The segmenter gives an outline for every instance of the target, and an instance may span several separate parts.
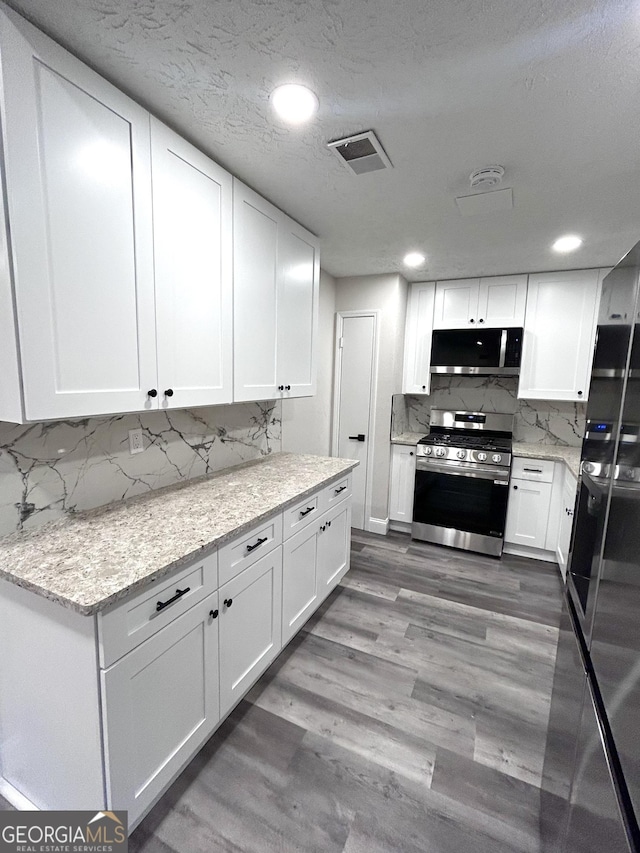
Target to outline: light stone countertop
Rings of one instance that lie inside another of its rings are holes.
[[[564,462],[577,479],[579,475],[581,454],[581,447],[571,447],[558,445],[538,444],[514,443],[512,449],[513,456],[528,458],[532,458],[544,460]]]
[[[426,435],[426,431],[421,432],[407,432],[391,437],[391,443],[394,444],[409,445],[413,446],[417,445],[418,441]]]
[[[66,517],[31,531],[16,533],[0,538],[0,577],[85,615],[94,614],[157,579],[244,532],[267,517],[292,505],[358,465],[354,460],[280,453],[265,458],[226,469],[209,476],[175,484],[137,497]]]

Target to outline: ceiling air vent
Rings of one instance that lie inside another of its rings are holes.
[[[381,144],[373,131],[367,131],[345,138],[329,142],[328,147],[333,150],[345,167],[357,175],[393,167]]]

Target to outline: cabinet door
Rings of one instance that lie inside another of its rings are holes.
[[[545,547],[552,484],[520,480],[511,480],[505,531],[505,542],[542,549]]]
[[[0,25],[5,170],[25,400],[25,417],[31,421],[141,410],[159,405],[145,394],[156,382],[149,130],[149,114],[21,18],[3,8]]]
[[[232,180],[230,175],[168,128],[153,118],[151,125],[157,335],[158,387],[161,408],[179,408],[227,403],[232,401],[232,289],[231,271],[232,235]],[[171,388],[172,395],[164,394]]]
[[[317,572],[318,582],[318,604],[331,592],[348,571],[350,563],[351,511],[351,501],[349,500],[329,512],[325,517],[318,538]]]
[[[431,351],[434,311],[435,289],[435,282],[412,284],[407,311],[405,334],[404,364],[403,377],[403,394],[428,394],[430,390],[430,373]]]
[[[234,261],[234,397],[236,401],[272,399],[279,395],[276,360],[278,266],[277,261],[278,230],[281,212],[235,179],[233,183]]]
[[[577,483],[576,479],[568,472],[566,472],[563,489],[561,515],[560,521],[557,552],[557,557],[563,580],[566,578],[566,574],[569,552],[573,520],[576,497]]]
[[[319,283],[319,255],[317,242],[314,237],[288,218],[284,217],[278,235],[277,341],[277,386],[284,385],[284,397],[312,396],[316,390],[316,371],[315,356],[317,332]]]
[[[391,471],[390,482],[389,515],[390,520],[406,522],[411,523],[412,519],[416,464],[414,447],[398,445],[393,445],[391,449]]]
[[[519,275],[481,278],[479,283],[478,312],[477,322],[487,327],[493,328],[522,327],[524,323],[527,292],[527,275]]]
[[[283,644],[288,642],[316,609],[318,605],[318,539],[324,519],[313,523],[286,541],[283,547],[283,581],[282,634]]]
[[[282,548],[278,547],[220,588],[220,693],[221,715],[225,716],[276,657],[281,648],[282,578]]]
[[[433,329],[439,329],[464,328],[475,325],[478,318],[478,304],[479,278],[440,282],[436,283]]]
[[[214,615],[218,609],[218,593],[214,593],[100,674],[102,683],[108,808],[127,810],[132,824],[167,786],[211,733],[220,719],[218,689],[218,618]]]
[[[518,397],[526,399],[569,400],[583,401],[587,400],[595,334],[595,328],[601,279],[599,269],[530,275],[529,279],[522,358]]]

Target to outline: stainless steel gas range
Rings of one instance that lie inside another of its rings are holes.
[[[456,411],[431,409],[429,434],[419,441],[416,454],[416,473],[412,530],[412,538],[496,556],[502,553],[511,463],[513,416],[509,414]]]

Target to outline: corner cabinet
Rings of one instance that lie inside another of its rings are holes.
[[[271,204],[237,180],[234,180],[233,198],[234,254],[234,399],[238,401],[310,396],[316,392],[315,359],[319,287],[319,252],[317,239]]]
[[[596,329],[601,282],[609,269],[530,274],[529,281],[518,398],[526,399],[587,401]]]
[[[403,375],[403,394],[428,394],[430,390],[430,367],[435,295],[436,284],[433,282],[411,284],[406,318]]]
[[[472,328],[479,325],[490,328],[519,327],[523,325],[527,295],[527,275],[516,275],[445,281],[436,284],[433,329],[453,329]]]

